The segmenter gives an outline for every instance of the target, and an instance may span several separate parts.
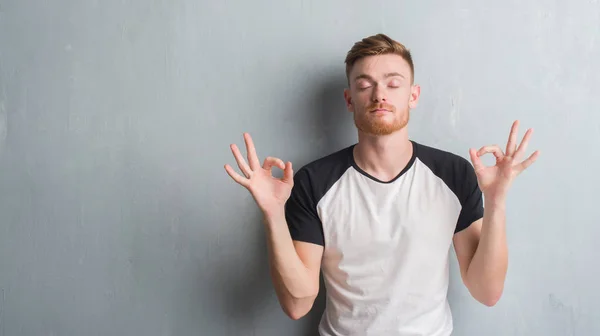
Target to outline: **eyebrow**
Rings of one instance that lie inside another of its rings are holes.
[[[392,72],[384,75],[385,78],[393,77],[397,77],[397,76],[401,77],[405,79],[405,76],[397,72]],[[361,74],[357,76],[356,76],[354,80],[365,79],[372,80],[374,79],[370,76],[366,74]]]

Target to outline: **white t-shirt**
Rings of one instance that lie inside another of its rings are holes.
[[[391,181],[383,182],[365,172],[356,165],[353,156],[353,145],[303,166],[294,176],[295,183],[286,207],[286,218],[293,239],[325,246],[321,268],[326,286],[326,307],[319,326],[321,336],[376,335],[412,335],[443,336],[450,335],[453,329],[452,316],[447,299],[449,276],[449,256],[453,235],[483,216],[483,199],[472,164],[460,156],[411,141],[414,152],[407,166]]]

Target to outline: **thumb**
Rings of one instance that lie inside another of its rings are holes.
[[[284,181],[287,183],[293,183],[293,174],[292,163],[288,161],[289,162],[286,162],[284,171],[283,180]]]

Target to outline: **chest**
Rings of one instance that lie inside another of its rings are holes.
[[[412,253],[416,250],[433,254],[437,251],[448,251],[461,208],[459,200],[443,181],[418,169],[411,169],[400,178],[391,183],[382,183],[371,179],[357,172],[348,174],[336,184],[318,206],[318,211],[322,222],[325,241],[325,257],[359,259],[365,256],[373,258]]]

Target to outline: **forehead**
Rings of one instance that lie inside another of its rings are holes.
[[[383,78],[386,74],[396,72],[402,74],[406,78],[411,78],[411,70],[409,64],[401,56],[393,54],[387,54],[385,55],[367,56],[356,61],[350,73],[350,79],[352,80],[360,75],[367,75],[374,78]]]

